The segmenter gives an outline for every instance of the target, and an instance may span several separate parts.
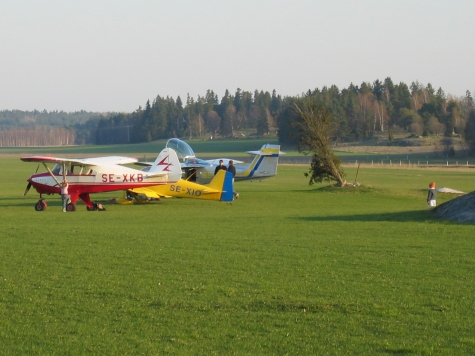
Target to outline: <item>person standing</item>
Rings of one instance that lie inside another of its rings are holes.
[[[233,179],[233,184],[234,182],[234,178],[236,174],[236,169],[234,165],[233,164],[233,160],[229,160],[229,164],[227,170],[227,171],[232,173]],[[235,199],[238,199],[240,194],[235,191],[233,191],[233,195]],[[234,187],[234,184],[233,185]]]
[[[427,205],[430,207],[435,207],[436,205],[436,200],[437,192],[435,188],[436,186],[435,182],[431,182],[429,185],[429,188],[427,198]]]
[[[69,185],[65,178],[61,184],[61,194],[62,200],[63,212],[66,212],[66,208],[70,197],[68,190]]]
[[[219,170],[227,170],[226,166],[223,164],[223,160],[219,160],[219,164],[215,169],[214,175],[216,175],[217,174]]]

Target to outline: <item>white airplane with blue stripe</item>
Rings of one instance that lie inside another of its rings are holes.
[[[280,145],[267,144],[263,145],[261,149],[257,151],[247,151],[248,154],[254,155],[252,162],[247,164],[242,161],[226,158],[220,158],[209,160],[205,160],[197,158],[191,147],[185,142],[177,138],[173,138],[167,141],[166,147],[175,150],[180,160],[182,169],[187,177],[193,174],[196,178],[196,182],[203,184],[211,181],[214,176],[215,170],[221,159],[223,163],[227,168],[231,159],[236,169],[235,181],[248,180],[260,180],[275,176],[277,173],[278,160],[279,156],[286,153],[280,151]]]

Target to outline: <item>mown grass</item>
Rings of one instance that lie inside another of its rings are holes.
[[[473,173],[420,170],[360,169],[358,179],[362,188],[342,189],[322,185],[308,186],[302,166],[280,166],[277,177],[259,182],[243,182],[235,185],[242,197],[232,204],[169,198],[153,205],[129,206],[106,204],[107,212],[88,212],[81,204],[75,213],[61,213],[59,196],[49,197],[47,211],[34,212],[35,192],[22,196],[27,178],[37,166],[21,162],[17,157],[1,158],[0,210],[2,222],[0,242],[0,327],[1,353],[10,355],[43,354],[53,355],[222,354],[254,355],[258,354],[431,355],[473,354],[475,350],[474,268],[475,264],[474,226],[437,221],[424,206],[429,181],[465,191],[473,191]],[[352,182],[357,170],[347,167],[348,180]],[[94,197],[104,202],[119,192]],[[453,197],[439,194],[439,204]]]
[[[104,145],[70,146],[40,147],[0,147],[0,154],[17,154],[21,155],[36,154],[48,154],[57,156],[61,154],[72,155],[79,155],[81,157],[88,155],[109,155],[126,154],[132,156],[152,155],[154,159],[165,146],[168,140],[158,140],[149,143]],[[245,152],[251,150],[259,150],[265,143],[277,144],[277,138],[271,138],[267,139],[247,139],[225,140],[184,140],[190,144],[195,153],[199,157],[203,157],[221,155],[236,154],[245,155]]]

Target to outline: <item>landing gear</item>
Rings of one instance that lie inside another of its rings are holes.
[[[46,210],[47,205],[45,201],[42,199],[40,199],[35,205],[35,210],[38,211],[42,211]]]
[[[92,203],[93,206],[91,208],[88,206],[86,206],[88,212],[89,211],[104,211],[106,210],[104,206],[102,204],[93,202]]]
[[[47,204],[43,197],[35,203],[35,210],[38,211],[42,211],[46,210]],[[71,212],[76,211],[76,207],[75,204],[70,201],[66,206],[66,210],[67,212]]]
[[[97,204],[93,202],[92,203],[92,207],[86,206],[88,212],[89,211],[96,211],[98,208]]]

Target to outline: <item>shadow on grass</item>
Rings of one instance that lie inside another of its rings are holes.
[[[367,185],[363,185],[356,187],[344,187],[344,188],[333,185],[327,185],[318,187],[309,185],[307,185],[307,189],[296,189],[289,191],[292,193],[325,193],[348,194],[359,194],[380,192],[380,190],[371,186]],[[424,193],[428,190],[424,189],[422,190]]]
[[[35,207],[37,200],[33,201],[27,199],[23,197],[11,197],[6,200],[0,200],[0,207]],[[52,206],[56,206],[61,207],[62,203],[61,198],[56,196],[56,197],[45,198],[48,207]],[[94,203],[109,204],[113,204],[107,199],[92,199]],[[75,207],[81,206],[85,207],[85,204],[78,200]]]
[[[358,221],[375,222],[380,221],[403,222],[408,222],[410,221],[415,222],[438,221],[428,210],[412,210],[414,211],[409,211],[390,213],[362,214],[341,215],[325,216],[317,216],[297,217],[292,219],[301,220],[309,222],[314,221]]]
[[[390,355],[406,355],[417,354],[419,353],[415,351],[417,350],[412,350],[408,348],[392,349],[391,349],[386,348],[381,351],[383,352]]]
[[[36,203],[36,201],[33,202],[29,200],[27,200],[23,198],[7,198],[9,199],[0,201],[0,207],[25,207],[29,206],[30,207],[34,207]],[[61,205],[61,201],[57,204],[53,203],[50,205]],[[47,199],[47,203],[49,207],[50,203]]]

